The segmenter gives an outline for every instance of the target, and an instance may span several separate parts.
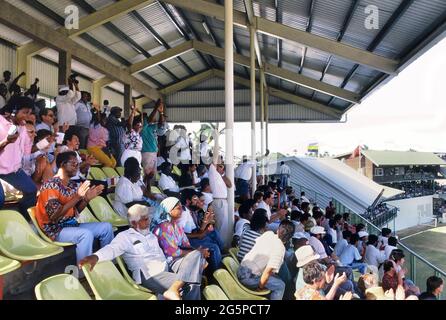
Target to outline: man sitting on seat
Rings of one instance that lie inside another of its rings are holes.
[[[93,245],[94,238],[99,238],[101,247],[110,243],[113,238],[113,234],[112,225],[107,222],[85,223],[79,224],[75,217],[87,206],[88,202],[100,194],[104,190],[102,185],[90,187],[90,181],[85,181],[78,188],[78,184],[70,179],[77,174],[79,164],[76,153],[72,151],[68,151],[59,154],[56,159],[56,164],[59,169],[57,174],[51,179],[47,181],[42,185],[36,207],[36,218],[40,227],[47,236],[56,241],[61,242],[67,242],[76,244],[76,257],[78,262],[83,258],[91,254]]]
[[[195,251],[182,257],[180,262],[172,265],[172,269],[169,270],[169,264],[163,252],[158,243],[158,238],[151,232],[149,227],[152,219],[152,212],[148,207],[137,204],[128,209],[128,217],[131,224],[131,228],[118,234],[114,240],[107,246],[96,252],[96,253],[85,258],[80,263],[80,267],[86,264],[90,264],[90,271],[99,261],[110,261],[122,255],[127,266],[132,273],[133,279],[138,283],[157,294],[162,294],[166,299],[173,300],[180,300],[180,291],[183,291],[183,298],[189,300],[200,300],[201,264],[201,252]],[[186,290],[185,284],[189,284],[188,290]]]

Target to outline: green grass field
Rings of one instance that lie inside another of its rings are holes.
[[[408,237],[400,242],[404,244],[440,269],[446,272],[446,226],[443,226],[435,228],[420,232]]]

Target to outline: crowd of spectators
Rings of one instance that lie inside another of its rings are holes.
[[[154,103],[148,113],[131,108],[128,119],[122,119],[122,108],[104,102],[103,106],[92,104],[90,93],[79,90],[76,78],[71,76],[65,85],[60,86],[55,108],[40,107],[36,100],[39,90],[36,83],[24,93],[17,85],[18,79],[11,80],[10,73],[6,71],[0,83],[0,180],[22,192],[22,198],[16,205],[24,217],[29,220],[27,209],[35,206],[38,225],[51,240],[76,244],[76,259],[79,266],[88,265],[92,270],[97,263],[122,256],[135,282],[168,299],[200,299],[202,276],[212,277],[213,271],[222,267],[222,258],[232,246],[238,248],[237,259],[239,264],[237,276],[241,284],[252,290],[270,290],[269,299],[326,300],[370,299],[369,289],[381,286],[386,295],[377,298],[411,299],[415,297],[430,299],[442,292],[442,280],[437,278],[428,278],[426,292],[422,294],[412,281],[407,278],[403,254],[390,230],[383,229],[381,235],[369,235],[362,225],[350,225],[348,214],[338,214],[332,203],[324,211],[309,200],[303,191],[298,198],[289,185],[290,168],[281,162],[280,180],[261,183],[252,191],[248,183],[256,172],[256,161],[243,161],[237,169],[236,189],[238,205],[234,208],[228,206],[228,193],[233,184],[225,174],[225,165],[221,157],[218,138],[199,137],[206,147],[195,148],[185,127],[177,124],[171,131],[166,121],[166,107],[161,99]],[[107,194],[111,187],[106,181],[92,179],[89,174],[93,166],[124,167],[124,173],[114,188],[113,209],[123,218],[128,220],[129,228],[115,233],[109,222],[79,223],[79,213],[94,199]],[[5,204],[5,190],[0,186],[0,208]],[[192,150],[198,150],[200,160],[194,164]],[[93,252],[94,240],[99,239],[100,250]],[[379,206],[370,215],[379,215],[384,207]],[[153,193],[152,186],[157,186],[162,193]]]

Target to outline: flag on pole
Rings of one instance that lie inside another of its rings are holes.
[[[361,146],[357,146],[354,150],[349,158],[350,159],[352,159],[360,156],[361,150]]]
[[[310,143],[308,146],[308,152],[311,153],[318,153],[318,143]]]

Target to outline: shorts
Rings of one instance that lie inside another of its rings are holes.
[[[148,174],[152,172],[154,173],[156,172],[157,156],[157,152],[143,152],[142,155],[142,165],[145,174]]]

